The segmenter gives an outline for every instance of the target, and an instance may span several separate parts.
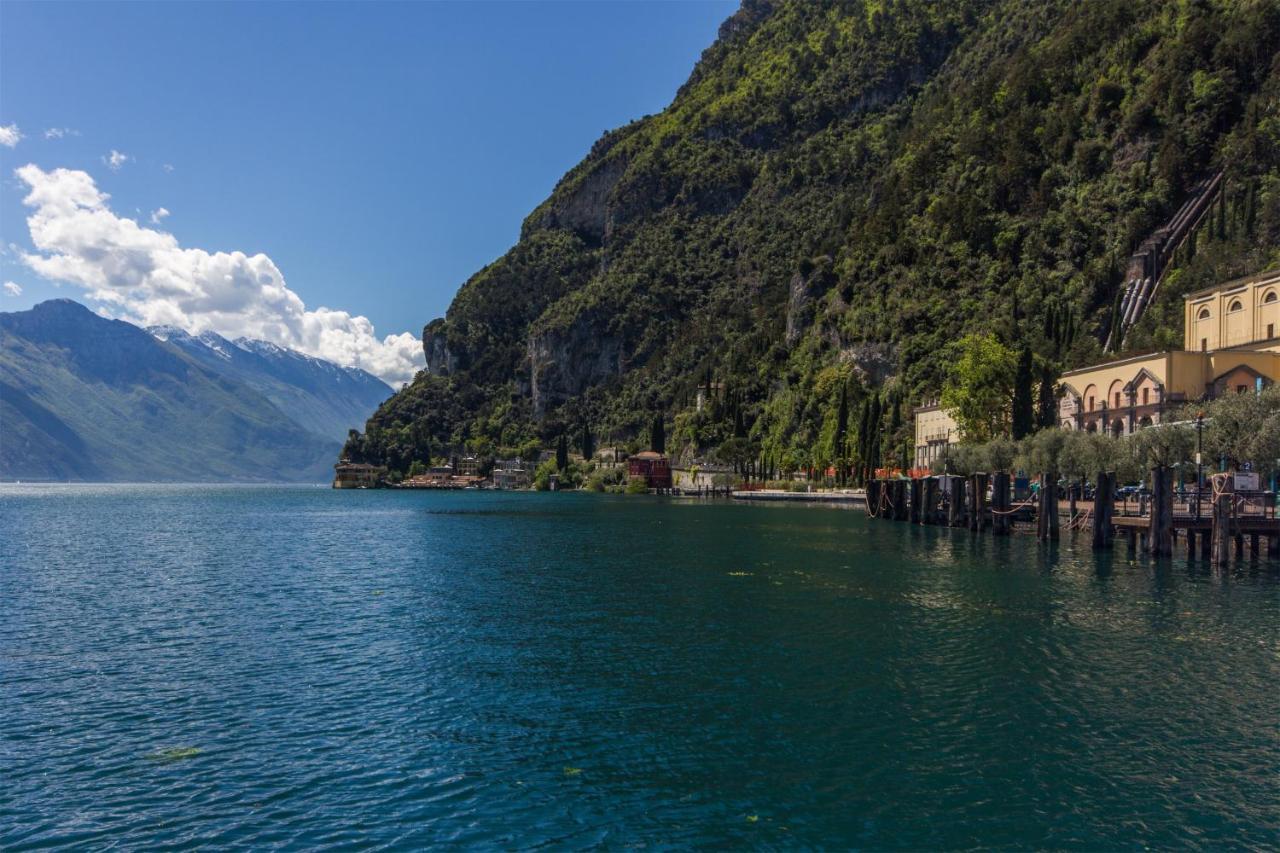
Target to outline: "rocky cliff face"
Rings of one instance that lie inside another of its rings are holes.
[[[456,366],[456,360],[449,348],[447,336],[447,321],[443,318],[438,318],[425,325],[422,334],[423,349],[426,360],[426,369],[432,376],[448,376],[453,372]]]
[[[623,348],[621,338],[603,331],[602,317],[594,315],[580,318],[565,328],[531,333],[528,340],[529,393],[535,418],[542,419],[549,409],[562,404],[593,387],[621,375],[623,371]]]

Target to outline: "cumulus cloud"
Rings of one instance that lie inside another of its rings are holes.
[[[112,149],[110,153],[102,157],[102,162],[114,171],[119,171],[123,165],[132,159],[130,156],[116,150]]]
[[[44,137],[49,140],[60,139],[69,136],[80,136],[80,131],[66,127],[55,127],[53,128],[47,128],[44,132]]]
[[[262,339],[344,365],[359,366],[393,384],[411,378],[424,359],[418,338],[408,332],[377,338],[373,324],[365,317],[325,307],[310,309],[286,284],[283,274],[266,254],[214,252],[180,246],[173,235],[139,225],[136,221],[116,215],[88,172],[58,168],[47,172],[30,163],[14,173],[30,189],[23,202],[32,210],[27,220],[35,253],[22,253],[23,262],[41,276],[56,281],[66,281],[86,289],[88,297],[118,316],[143,325],[161,324],[178,326],[195,333],[211,330],[226,336]]]
[[[162,220],[170,215],[170,211],[163,207],[160,207],[150,213],[150,222],[157,225],[161,224]]]
[[[6,126],[0,126],[0,145],[12,148],[24,137],[16,124],[11,124]]]
[[[3,284],[3,289],[8,295],[16,297],[21,295],[23,291],[22,287],[13,281],[5,281]]]
[[[167,163],[162,164],[162,169],[167,173],[172,173],[174,170],[174,165]]]

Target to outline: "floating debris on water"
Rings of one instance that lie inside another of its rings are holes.
[[[201,754],[202,750],[197,747],[191,746],[184,746],[180,747],[173,747],[156,751],[151,753],[146,756],[149,760],[165,762],[169,762],[187,759],[195,757]]]
[[[384,591],[380,589],[376,589],[375,591],[374,589],[372,595],[377,596],[382,596],[384,593]]]
[[[563,769],[563,774],[568,777],[581,775],[582,769],[577,767],[565,766]]]
[[[759,816],[755,814],[745,816],[748,823],[755,823],[759,821]]]
[[[739,571],[734,571],[726,573],[730,576],[735,577],[742,577],[753,576],[753,572]]]

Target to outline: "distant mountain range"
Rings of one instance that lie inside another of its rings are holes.
[[[78,303],[66,299],[44,302],[25,312],[0,313],[0,479],[114,481],[325,481],[347,430],[359,426],[392,391],[385,383],[363,370],[343,367],[266,342],[241,338],[233,341],[209,332],[197,336],[172,327],[143,328],[121,321],[104,319]]]

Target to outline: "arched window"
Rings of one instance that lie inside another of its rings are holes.
[[[1197,315],[1197,320],[1205,320],[1210,318],[1211,313],[1208,307],[1202,307],[1199,311]]]
[[[1235,312],[1243,310],[1243,306],[1241,301],[1237,299],[1232,301],[1229,306],[1228,309],[1229,312]]]
[[[1277,302],[1280,298],[1276,291],[1273,290],[1264,295],[1262,302],[1265,304],[1271,304]]]

